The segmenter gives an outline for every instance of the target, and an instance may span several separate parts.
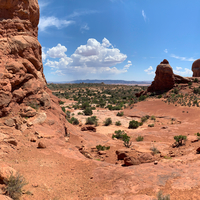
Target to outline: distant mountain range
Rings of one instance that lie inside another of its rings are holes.
[[[77,80],[65,82],[66,81],[60,82],[47,82],[50,83],[55,83],[59,84],[70,83],[74,84],[83,83],[98,83],[111,84],[132,85],[138,85],[142,84],[149,85],[153,82],[151,81],[133,81],[117,80],[95,80],[97,79],[93,80],[87,79],[85,80]]]

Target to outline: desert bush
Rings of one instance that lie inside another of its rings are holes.
[[[127,128],[134,129],[135,129],[142,125],[142,122],[138,122],[138,121],[133,120],[129,122],[129,127]]]
[[[143,141],[144,138],[142,136],[138,136],[136,139],[137,142],[142,141]]]
[[[107,118],[104,122],[104,125],[107,126],[111,125],[112,123],[112,119],[111,118]]]
[[[143,116],[141,119],[142,124],[143,123],[148,120],[150,116],[149,115],[145,115],[147,116]]]
[[[60,101],[59,100],[59,104],[62,105],[66,102]]]
[[[158,200],[170,200],[170,195],[168,195],[164,196],[162,193],[162,191],[159,191],[157,195]]]
[[[146,96],[142,95],[139,97],[139,101],[142,101],[146,99]]]
[[[65,112],[65,107],[61,107],[62,111]]]
[[[174,138],[178,146],[179,146],[183,145],[183,142],[182,144],[183,140],[185,140],[183,141],[187,140],[187,136],[181,135],[177,135],[179,136],[174,136]]]
[[[70,118],[72,119],[68,119],[68,122],[74,125],[78,125],[79,123],[78,119],[74,117]]]
[[[151,152],[152,150],[153,155],[160,153],[160,152],[157,148],[153,146],[153,147],[150,148]]]
[[[90,106],[88,101],[84,102],[83,102],[81,106],[81,109],[86,109],[87,107],[91,107]]]
[[[18,173],[15,175],[13,175],[13,172],[8,178],[8,180],[6,181],[4,181],[6,185],[5,189],[6,193],[6,195],[10,196],[11,198],[15,200],[19,200],[19,199],[23,193],[22,188],[26,185],[28,184],[23,176]]]
[[[69,119],[71,114],[70,110],[69,112],[68,110],[66,113],[66,118]]]
[[[161,94],[156,97],[159,98],[159,99],[163,97],[162,96]]]
[[[154,127],[154,124],[149,124],[148,127]]]
[[[78,112],[78,115],[83,115],[83,113],[82,112]]]
[[[121,124],[121,122],[120,121],[116,121],[115,124],[116,126],[120,126]]]
[[[192,84],[192,82],[188,82],[188,85],[191,86]]]
[[[198,83],[199,81],[196,77],[193,82]]]
[[[105,147],[107,146],[97,145],[96,148],[99,152],[100,151],[109,150],[110,148],[110,146]]]
[[[151,118],[150,119],[155,121],[156,119],[156,117],[155,116],[151,116]]]
[[[116,116],[123,116],[124,114],[124,112],[118,112]]]
[[[93,112],[91,108],[88,107],[87,106],[83,112],[86,116],[94,114],[93,113]]]
[[[96,125],[97,127],[97,122],[98,120],[96,116],[91,116],[93,117],[88,117],[86,120],[86,124],[92,125]]]
[[[132,143],[130,141],[130,136],[127,135],[124,131],[118,130],[114,132],[116,133],[112,135],[112,138],[116,138],[124,141],[124,146],[128,148],[130,147]]]

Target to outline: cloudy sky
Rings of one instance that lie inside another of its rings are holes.
[[[156,67],[163,59],[167,59],[174,70],[174,73],[184,76],[192,76],[191,67],[194,60],[200,58],[200,25],[200,0],[185,1],[181,0],[170,0],[166,1],[156,0],[38,0],[40,7],[40,13],[39,34],[38,38],[43,50],[43,59],[44,71],[47,81],[68,81],[80,79],[118,79],[125,80],[146,81],[153,80],[155,73]]]

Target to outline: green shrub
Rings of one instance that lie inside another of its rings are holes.
[[[144,138],[142,136],[138,136],[136,139],[137,142],[142,141],[143,141]]]
[[[65,112],[65,107],[61,107],[63,112]]]
[[[149,124],[148,127],[154,127],[154,124]]]
[[[86,124],[91,125],[96,125],[97,127],[97,123],[98,119],[97,120],[96,116],[91,116],[93,117],[88,117],[86,120]]]
[[[89,102],[85,101],[87,102],[83,102],[81,106],[81,109],[87,109],[85,108],[90,107]]]
[[[87,106],[83,112],[86,116],[94,114],[93,113],[93,112],[91,108],[88,107]]]
[[[198,132],[197,131],[197,136],[200,136],[200,133]]]
[[[141,119],[142,124],[143,123],[148,120],[150,116],[149,115],[145,115],[147,116],[143,116]]]
[[[178,136],[174,136],[174,138],[178,146],[181,146],[183,143],[182,144],[183,140],[185,140],[183,141],[187,140],[187,136],[179,135]]]
[[[161,94],[156,97],[159,98],[159,99],[163,97],[162,96]]]
[[[116,133],[112,135],[112,138],[116,138],[124,141],[124,146],[128,148],[130,147],[132,143],[130,142],[130,138],[124,131],[118,130],[114,132]]]
[[[99,152],[100,151],[109,150],[110,148],[110,146],[105,147],[107,146],[97,145],[96,148]]]
[[[158,200],[170,200],[170,195],[168,195],[164,196],[162,193],[162,191],[159,191],[157,195]]]
[[[152,150],[153,155],[160,153],[160,152],[157,148],[153,146],[153,147],[150,148],[151,152]]]
[[[116,121],[115,124],[116,126],[120,126],[121,124],[121,122],[120,121]]]
[[[78,125],[79,123],[78,119],[74,117],[70,118],[72,119],[68,119],[68,122],[74,125]]]
[[[191,86],[192,84],[192,82],[188,82],[188,85]]]
[[[66,118],[69,119],[71,114],[70,110],[69,112],[68,110],[66,113]]]
[[[144,101],[146,98],[146,96],[142,95],[139,97],[139,101]]]
[[[78,115],[83,115],[83,113],[82,112],[78,112]]]
[[[196,77],[193,82],[198,83],[199,81]]]
[[[133,120],[129,122],[129,127],[128,128],[132,129],[136,129],[137,128],[143,124],[142,122],[138,122],[138,121]]]
[[[59,104],[62,105],[66,102],[60,101],[59,100]]]
[[[118,112],[116,116],[123,116],[124,114],[124,112]]]
[[[112,124],[112,119],[111,118],[107,118],[104,122],[105,127],[106,126],[110,126],[108,125]]]
[[[124,134],[125,134],[125,132],[120,130],[115,131],[115,134],[112,135],[112,138],[122,139]]]
[[[156,117],[155,116],[151,116],[151,118],[150,119],[155,121],[156,119]]]
[[[19,199],[23,193],[22,189],[23,187],[24,186],[28,184],[25,180],[25,179],[22,175],[21,176],[18,172],[15,176],[12,174],[9,176],[7,181],[4,181],[6,185],[5,190],[7,195],[11,197],[11,198],[15,200],[19,200]]]

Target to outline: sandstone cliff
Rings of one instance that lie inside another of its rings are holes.
[[[37,38],[38,34],[39,12],[38,0],[0,0],[0,117],[9,116],[13,122],[14,126],[18,129],[23,131],[27,128],[27,123],[33,125],[36,119],[41,117],[41,112],[45,117],[44,123],[49,116],[57,115],[53,119],[58,121],[62,120],[62,123],[58,123],[64,134],[65,129],[64,114],[61,110],[58,103],[59,100],[51,94],[50,90],[46,87],[46,81],[43,72],[43,67],[41,53],[42,55],[41,46]],[[31,118],[28,114],[26,117],[26,113],[30,113],[31,107],[33,108]],[[23,116],[29,119],[24,120]]]

